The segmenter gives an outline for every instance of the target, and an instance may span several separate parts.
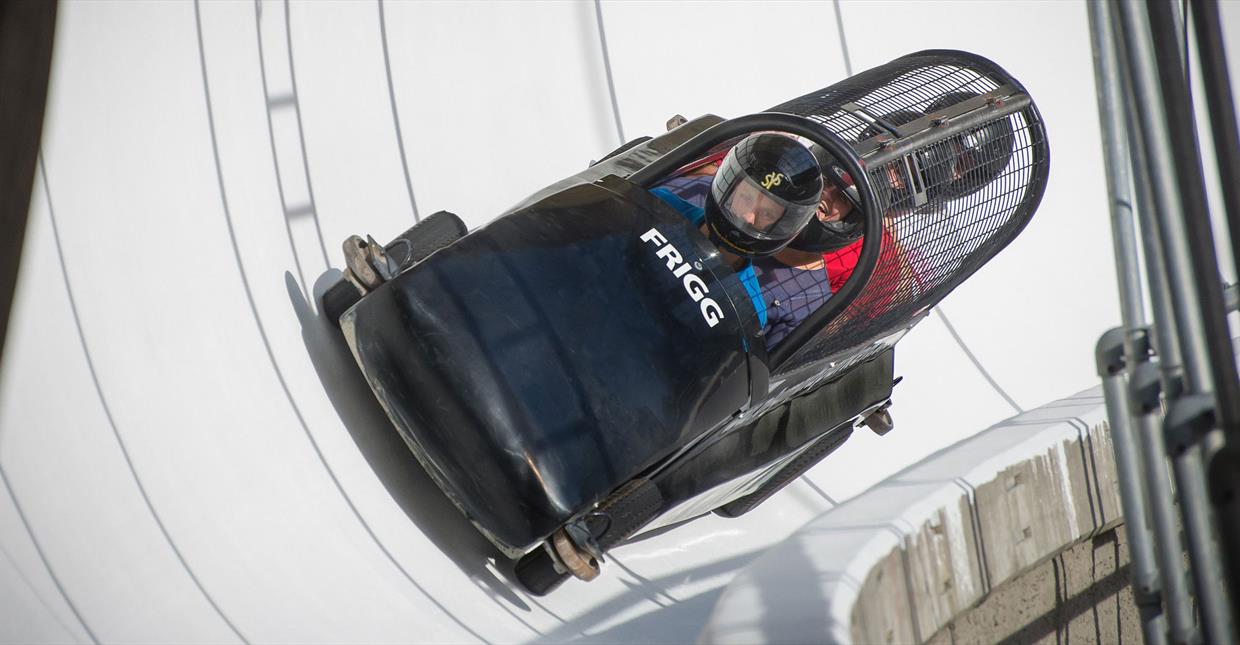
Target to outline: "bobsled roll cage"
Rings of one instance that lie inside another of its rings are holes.
[[[997,89],[948,107],[901,126],[890,124],[853,103],[840,107],[875,124],[884,131],[853,147],[819,122],[802,115],[773,112],[760,113],[728,120],[711,127],[630,176],[628,180],[647,190],[677,170],[697,160],[717,145],[757,132],[776,131],[801,136],[827,149],[853,178],[862,178],[857,187],[866,219],[861,253],[855,270],[846,284],[769,352],[768,364],[775,373],[805,342],[824,328],[849,305],[863,288],[877,265],[881,235],[882,209],[867,169],[898,161],[917,163],[911,153],[935,141],[946,139],[1000,118],[1032,108],[1032,100],[1020,87],[1008,84]],[[624,145],[614,155],[640,143],[640,139]],[[924,190],[918,196],[924,201]]]

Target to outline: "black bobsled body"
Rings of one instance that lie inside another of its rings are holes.
[[[545,593],[570,574],[591,580],[604,551],[640,531],[711,512],[734,517],[754,507],[830,453],[863,423],[881,435],[890,430],[895,344],[937,303],[1015,238],[1033,216],[1046,186],[1050,156],[1040,114],[1022,86],[994,63],[964,52],[935,50],[910,54],[762,113],[729,120],[707,115],[652,139],[632,141],[579,173],[544,188],[482,228],[470,232],[449,212],[432,216],[384,248],[355,236],[346,241],[347,279],[332,289],[328,316],[337,320],[369,385],[422,465],[475,526],[509,556],[521,556],[517,578],[534,593]],[[779,343],[768,349],[749,293],[706,236],[648,189],[759,131],[783,131],[823,147],[854,184],[866,223],[862,239],[853,246],[851,277]]]
[[[369,383],[441,485],[471,519],[500,544],[515,550],[527,549],[571,517],[688,440],[723,422],[752,399],[746,347],[758,331],[753,308],[736,274],[719,259],[718,253],[684,218],[645,191],[615,178],[571,187],[495,221],[384,284],[345,316],[342,323]]]

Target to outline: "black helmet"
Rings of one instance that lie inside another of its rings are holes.
[[[885,209],[887,215],[897,212],[908,212],[914,208],[914,200],[912,188],[913,183],[908,175],[910,169],[901,157],[881,166],[886,170],[877,172],[872,168],[869,174],[881,207]],[[881,117],[884,122],[899,125],[904,125],[920,119],[925,114],[909,109],[899,109]],[[858,137],[859,142],[887,132],[884,128],[871,124],[861,131]]]
[[[949,138],[918,153],[926,177],[927,193],[931,198],[956,199],[976,192],[995,180],[1007,166],[1013,154],[1013,131],[1009,118],[1004,117]],[[979,95],[969,91],[955,91],[942,96],[927,106],[927,112],[931,113]]]
[[[843,248],[859,240],[864,235],[865,215],[861,208],[859,193],[852,178],[833,155],[824,148],[813,143],[809,148],[820,168],[824,179],[823,192],[816,214],[789,246],[797,250],[813,252],[829,252]],[[843,216],[832,220],[824,220],[829,214],[822,209],[829,207],[826,203],[827,193],[832,191],[831,186],[838,189],[838,193],[843,195],[849,208]]]
[[[715,175],[705,208],[706,221],[713,239],[738,255],[751,258],[774,254],[788,245],[814,214],[823,189],[820,168],[809,150],[792,138],[780,134],[762,133],[747,137],[729,151]]]

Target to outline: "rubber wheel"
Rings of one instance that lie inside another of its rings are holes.
[[[322,296],[322,305],[320,311],[338,329],[340,324],[339,320],[341,315],[359,301],[361,297],[356,287],[346,279],[341,279],[330,287]]]
[[[570,577],[570,573],[560,573],[555,570],[553,561],[542,545],[519,559],[514,570],[517,579],[527,591],[536,596],[545,596],[556,588]]]

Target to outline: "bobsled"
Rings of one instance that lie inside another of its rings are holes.
[[[515,564],[515,577],[531,592],[544,595],[569,577],[595,578],[608,550],[640,533],[710,512],[734,518],[754,508],[839,447],[856,428],[890,431],[896,344],[934,305],[1014,239],[1034,214],[1046,186],[1049,152],[1041,116],[1023,86],[990,60],[961,51],[933,50],[908,55],[762,112],[729,120],[711,115],[669,123],[669,132],[632,141],[579,172],[537,192],[472,232],[451,212],[435,213],[386,244],[356,235],[345,241],[345,277],[325,293],[321,310],[338,325],[376,399],[428,474],[473,525]],[[862,218],[846,281],[782,341],[768,348],[752,302],[736,273],[706,236],[648,189],[710,158],[752,132],[791,134],[830,153],[822,174],[843,178]]]

